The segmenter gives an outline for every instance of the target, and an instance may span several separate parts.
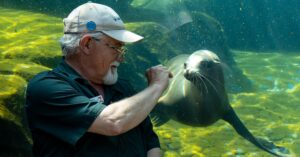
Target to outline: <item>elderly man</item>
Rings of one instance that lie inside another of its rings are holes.
[[[41,73],[34,77],[30,82],[27,89],[26,102],[26,111],[33,140],[33,151],[35,156],[72,157],[141,157],[145,156],[152,157],[156,157],[161,156],[159,141],[157,136],[153,130],[151,122],[148,115],[155,105],[165,89],[167,88],[171,74],[162,65],[154,66],[146,71],[149,86],[139,93],[135,93],[129,83],[123,79],[118,79],[117,68],[124,58],[125,48],[123,48],[125,43],[135,42],[144,38],[125,29],[124,24],[116,12],[109,7],[96,3],[88,2],[74,9],[64,21],[64,35],[61,40],[61,44],[64,57],[62,61],[56,68],[51,71]]]

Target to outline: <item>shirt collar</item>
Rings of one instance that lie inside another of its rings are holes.
[[[84,80],[86,79],[82,79],[84,78],[68,64],[66,62],[64,58],[63,58],[59,64],[54,70],[58,72],[62,73],[66,75],[72,79],[75,80]]]

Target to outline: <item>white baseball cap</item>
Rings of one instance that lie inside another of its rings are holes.
[[[126,43],[135,42],[144,38],[139,35],[129,31],[125,29],[125,25],[117,13],[113,9],[109,7],[104,5],[91,2],[86,3],[81,5],[74,9],[68,16],[69,17],[63,19],[64,25],[64,34],[75,34],[86,33],[101,32],[119,41]]]

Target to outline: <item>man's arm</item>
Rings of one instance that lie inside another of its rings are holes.
[[[149,86],[145,89],[137,94],[133,96],[119,101],[109,105],[103,110],[92,124],[88,131],[91,132],[109,136],[119,135],[135,127],[143,121],[148,115],[154,107],[165,89],[167,88],[169,81],[170,74],[164,66],[158,65],[160,66],[153,67],[147,71],[147,77]]]

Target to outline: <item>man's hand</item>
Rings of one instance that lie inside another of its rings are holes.
[[[148,81],[148,85],[150,86],[156,84],[160,86],[163,90],[166,89],[169,83],[169,78],[171,78],[173,77],[172,73],[168,71],[166,67],[161,65],[157,65],[157,66],[152,67],[148,69],[147,68],[146,75]]]

